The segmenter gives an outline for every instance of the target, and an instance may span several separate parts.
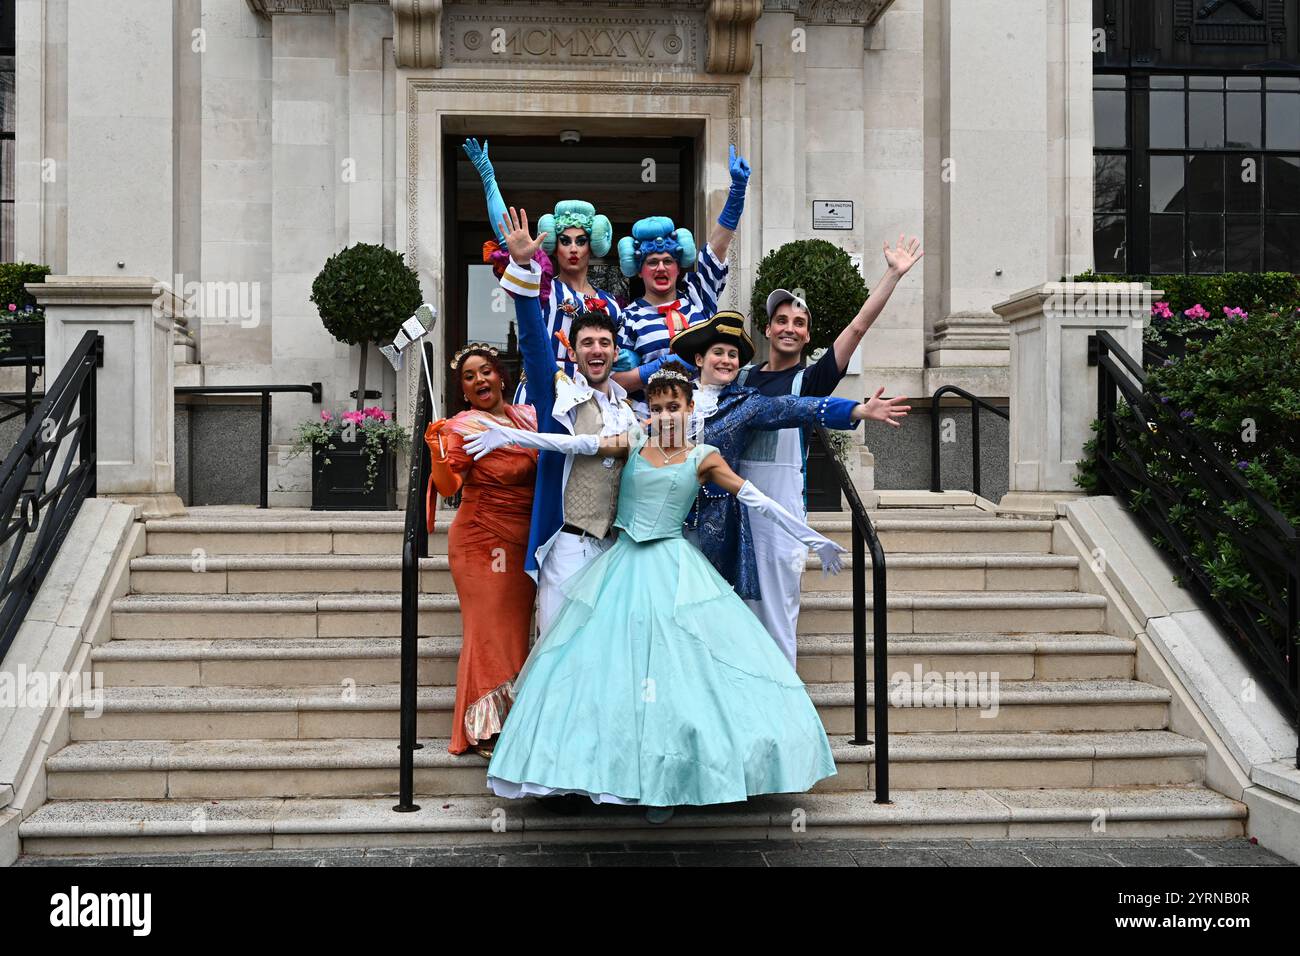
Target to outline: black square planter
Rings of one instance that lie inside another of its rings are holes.
[[[333,449],[318,444],[313,446],[312,465],[312,510],[396,511],[396,455],[385,442],[377,462],[377,471],[373,488],[366,492],[367,466],[369,447],[363,440],[347,443],[339,439],[335,440]]]

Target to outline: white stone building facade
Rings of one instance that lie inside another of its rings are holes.
[[[47,263],[57,275],[149,277],[203,297],[176,352],[176,384],[324,383],[324,407],[346,407],[357,378],[357,352],[327,335],[308,296],[325,258],[355,242],[382,243],[405,254],[443,318],[436,346],[441,358],[463,333],[464,239],[455,241],[458,193],[447,188],[455,142],[469,135],[504,143],[554,140],[566,129],[599,144],[662,138],[685,146],[674,204],[703,236],[721,208],[728,188],[727,145],[733,142],[755,170],[731,261],[727,305],[747,312],[755,267],[762,254],[792,239],[831,239],[860,260],[868,284],[880,274],[882,240],[917,234],[927,253],[862,344],[859,367],[840,388],[848,396],[885,384],[888,393],[923,397],[950,382],[1000,403],[1007,399],[1008,327],[991,307],[1019,291],[1093,265],[1092,0],[732,0],[521,3],[508,0],[17,0],[15,258]],[[284,460],[293,425],[316,411],[303,395],[277,399],[273,432],[272,504],[307,503],[307,459]],[[407,415],[416,380],[394,374],[372,349],[369,384],[383,383],[383,404]],[[851,201],[851,229],[814,229],[814,203]]]

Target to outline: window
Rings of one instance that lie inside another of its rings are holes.
[[[1097,128],[1094,156],[1095,207],[1094,252],[1098,272],[1169,273],[1213,273],[1262,270],[1300,272],[1300,77],[1255,75],[1144,75],[1136,71],[1125,74],[1101,74],[1094,76],[1094,106]]]

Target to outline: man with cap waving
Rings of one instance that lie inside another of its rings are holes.
[[[700,379],[687,432],[689,440],[714,446],[729,465],[737,461],[755,434],[765,431],[821,425],[838,429],[854,428],[860,420],[893,421],[910,410],[902,398],[881,399],[882,388],[865,403],[832,397],[766,396],[737,382],[737,375],[754,354],[753,343],[744,328],[744,317],[734,311],[722,311],[672,337],[671,352],[699,367]],[[744,600],[755,601],[761,596],[748,514],[753,510],[712,482],[705,482],[687,519],[688,536]],[[801,540],[805,554],[810,542]]]
[[[830,396],[841,380],[865,333],[882,311],[898,282],[923,255],[918,240],[900,237],[895,249],[883,243],[887,268],[856,315],[814,365],[807,366],[802,355],[810,337],[812,313],[805,299],[786,289],[776,289],[767,297],[765,334],[771,347],[768,362],[742,369],[738,381],[764,395]],[[748,602],[793,665],[796,655],[795,633],[800,605],[800,583],[808,548],[759,513],[749,513],[761,599]],[[737,472],[796,516],[805,516],[806,435],[801,427],[755,433],[736,464]]]

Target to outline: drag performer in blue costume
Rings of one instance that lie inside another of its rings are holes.
[[[582,794],[595,801],[646,806],[651,823],[664,822],[674,806],[738,802],[758,793],[804,792],[836,770],[820,717],[796,673],[744,602],[683,535],[683,522],[701,482],[708,481],[782,524],[791,534],[817,544],[827,572],[839,571],[841,547],[819,535],[734,473],[712,446],[689,444],[684,434],[691,407],[691,378],[676,369],[664,369],[649,379],[650,435],[637,428],[630,436],[562,436],[567,451],[626,459],[618,499],[617,542],[563,585],[566,601],[534,648],[516,683],[516,696],[488,768],[488,784],[499,797]],[[560,437],[494,427],[466,447],[477,459],[506,444],[552,448]]]
[[[643,297],[628,304],[622,311],[623,344],[636,353],[640,367],[615,373],[617,382],[634,395],[665,360],[672,360],[669,347],[672,336],[692,325],[710,318],[716,311],[728,277],[727,253],[743,212],[750,167],[746,160],[738,155],[733,144],[728,152],[731,185],[726,203],[704,247],[699,249],[690,230],[676,227],[669,217],[656,216],[636,221],[630,236],[619,239],[618,250],[621,271],[628,278],[639,275],[646,287]]]
[[[543,275],[540,302],[556,364],[572,377],[576,365],[568,354],[568,334],[573,317],[584,311],[601,310],[611,317],[616,327],[621,329],[621,309],[614,295],[591,284],[588,279],[590,260],[606,256],[612,245],[612,227],[608,218],[597,213],[590,203],[579,200],[564,200],[556,204],[553,214],[542,215],[537,225],[539,233],[545,236],[536,259]],[[485,247],[484,261],[492,264],[499,279],[509,258],[501,223],[506,219],[506,208],[488,153],[488,144],[469,137],[462,147],[479,174],[483,185],[489,220],[497,239]],[[629,351],[615,369],[633,368],[638,363]],[[521,382],[515,394],[515,403],[527,402],[525,382]],[[554,273],[548,285],[547,276],[552,269]]]
[[[699,367],[700,385],[695,397],[690,436],[717,448],[730,467],[734,467],[757,432],[820,425],[833,429],[854,429],[860,420],[892,421],[911,408],[899,404],[903,398],[881,399],[882,387],[871,400],[861,403],[834,397],[766,396],[735,381],[741,368],[753,358],[754,348],[741,315],[726,311],[673,337],[672,352]],[[725,488],[712,482],[704,484],[687,523],[696,533],[695,543],[743,599],[757,601],[761,595],[748,513]]]

